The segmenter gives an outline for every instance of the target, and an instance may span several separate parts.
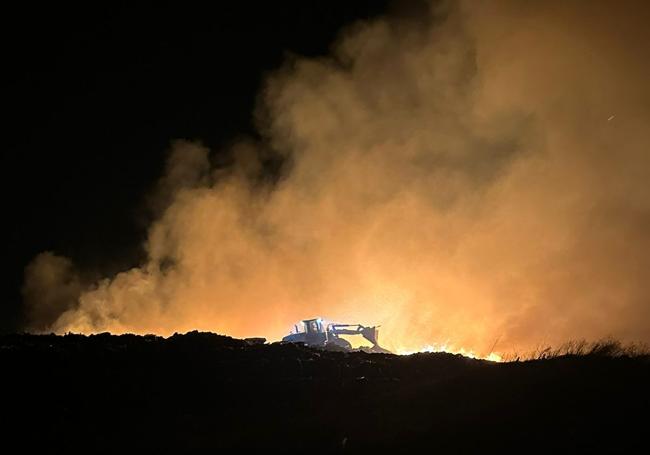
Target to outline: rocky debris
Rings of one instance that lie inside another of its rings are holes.
[[[391,354],[318,350],[295,344],[267,343],[261,339],[240,340],[210,333],[192,332],[169,337],[125,335],[0,335],[3,413],[10,421],[2,426],[4,443],[18,442],[24,451],[33,449],[98,451],[151,450],[180,451],[228,448],[276,449],[336,453],[407,451],[423,447],[436,452],[549,451],[625,450],[643,442],[650,408],[650,365],[644,357],[568,356],[534,361],[499,364],[442,353],[397,356]]]
[[[248,337],[250,338],[245,338],[244,341],[248,343],[250,345],[261,345],[266,343],[266,338],[258,337]]]

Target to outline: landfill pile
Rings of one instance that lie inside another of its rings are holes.
[[[209,333],[192,332],[169,337],[125,335],[0,335],[0,363],[2,367],[3,441],[17,444],[24,452],[35,449],[58,451],[208,450],[234,448],[305,450],[318,453],[405,452],[424,447],[429,452],[561,452],[630,451],[639,444],[645,446],[650,403],[650,362],[647,356],[570,355],[540,360],[496,363],[443,353],[404,355],[327,351],[291,343],[265,343],[263,339],[241,340]]]

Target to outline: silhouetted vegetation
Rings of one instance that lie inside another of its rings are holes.
[[[263,345],[209,333],[194,332],[170,337],[101,334],[92,336],[12,335],[0,337],[3,415],[9,422],[2,426],[5,446],[16,443],[23,452],[39,448],[55,452],[71,450],[120,452],[138,450],[187,451],[226,448],[275,448],[287,452],[302,450],[333,453],[382,452],[405,453],[423,447],[427,453],[490,452],[629,452],[645,446],[648,416],[650,412],[650,358],[641,350],[609,341],[593,344],[574,342],[554,350],[542,350],[533,359],[499,364],[445,353],[416,354],[408,356],[319,351],[300,346],[275,343]]]
[[[504,361],[537,360],[542,360],[570,356],[608,357],[612,358],[617,357],[646,357],[650,356],[650,350],[644,344],[632,343],[624,344],[617,340],[609,339],[606,339],[595,342],[590,342],[583,340],[575,340],[567,342],[557,347],[547,346],[543,348],[538,348],[531,352],[523,355],[515,353],[504,356]]]

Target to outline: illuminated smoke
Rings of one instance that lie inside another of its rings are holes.
[[[229,152],[232,164],[210,166],[208,149],[190,142],[175,143],[157,193],[161,215],[149,228],[146,264],[84,287],[83,292],[68,260],[47,253],[36,258],[26,272],[25,297],[35,330],[159,333],[200,329],[240,336],[282,337],[296,320],[318,316],[347,323],[382,324],[380,340],[385,347],[403,351],[443,343],[483,355],[490,351],[524,350],[542,344],[559,344],[569,339],[610,337],[650,342],[650,93],[648,8],[644,2],[453,2],[432,8],[427,18],[387,18],[359,24],[344,32],[327,59],[293,58],[265,82],[256,114],[263,142],[239,142]],[[270,178],[265,162],[275,154],[285,159],[280,177]]]

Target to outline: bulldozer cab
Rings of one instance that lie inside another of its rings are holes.
[[[310,319],[308,320],[303,320],[305,331],[306,340],[307,344],[324,344],[327,340],[327,335],[323,329],[322,322],[320,319]]]
[[[317,319],[312,319],[308,320],[304,320],[303,323],[305,327],[305,332],[309,334],[319,333],[323,331],[319,320]]]

